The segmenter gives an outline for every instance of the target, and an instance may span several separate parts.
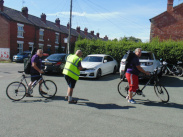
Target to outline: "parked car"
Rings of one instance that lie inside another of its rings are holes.
[[[55,72],[61,74],[65,65],[66,61],[66,58],[67,54],[63,53],[55,53],[57,54],[52,54],[46,58],[47,59],[42,60],[42,64],[45,72]]]
[[[23,62],[25,58],[27,58],[31,55],[31,51],[25,51],[22,53],[18,53],[18,54],[13,56],[13,61],[16,62]]]
[[[89,55],[82,60],[81,63],[81,64],[83,68],[84,69],[80,71],[80,77],[89,78],[99,78],[104,75],[112,73],[116,73],[116,71],[118,67],[117,61],[112,57],[108,55],[102,54],[91,54],[93,55]]]
[[[141,51],[141,54],[142,52],[140,59],[139,57],[140,65],[145,71],[152,72],[154,71],[154,69],[158,68],[158,75],[160,76],[162,75],[161,66],[162,66],[160,61],[156,59],[154,54],[152,52],[146,51]],[[119,73],[120,71],[120,76],[121,78],[124,72],[125,64],[125,63],[127,56],[127,54],[125,54],[122,59],[121,58]],[[139,78],[143,79],[145,76],[145,74],[144,74],[141,72],[140,71]]]

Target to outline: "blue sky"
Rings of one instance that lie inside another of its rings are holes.
[[[143,42],[147,42],[149,40],[150,30],[150,23],[149,19],[154,17],[167,10],[167,0],[73,0],[73,9],[72,28],[76,29],[77,26],[80,26],[81,30],[84,30],[85,27],[88,28],[88,32],[93,31],[95,34],[99,32],[101,37],[105,37],[106,34],[110,39],[118,38],[117,39],[125,36],[128,37],[132,36],[138,38],[142,39]],[[15,9],[21,11],[21,8],[25,6],[28,7],[29,14],[39,17],[44,12],[47,16],[47,20],[55,22],[56,17],[60,19],[62,25],[66,26],[69,21],[70,7],[70,0],[15,0],[4,0],[4,6]],[[183,2],[183,0],[174,0],[174,6],[175,6]]]

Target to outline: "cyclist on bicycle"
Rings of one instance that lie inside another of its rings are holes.
[[[125,75],[129,84],[129,89],[127,98],[129,103],[136,103],[132,98],[133,91],[134,92],[136,92],[137,89],[139,89],[139,85],[138,87],[139,83],[138,76],[140,72],[147,74],[145,75],[150,75],[150,73],[145,71],[140,65],[139,58],[141,55],[141,50],[142,49],[138,48],[136,49],[135,50],[135,54],[131,60],[130,59],[130,63],[129,67],[128,67]]]
[[[32,97],[34,96],[30,95],[29,91],[31,88],[32,83],[35,81],[40,79],[41,78],[40,74],[44,73],[41,69],[41,65],[42,63],[41,58],[43,55],[43,51],[42,49],[38,49],[36,54],[32,56],[34,57],[31,58],[31,72],[30,70],[31,77],[31,81],[28,86],[28,91],[26,93],[26,97]],[[47,94],[47,93],[41,90],[42,94]],[[38,83],[40,84],[42,81],[42,80]]]

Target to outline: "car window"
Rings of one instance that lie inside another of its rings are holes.
[[[51,55],[45,59],[57,61],[62,60],[60,61],[65,61],[65,55],[53,54]]]
[[[86,57],[81,61],[88,62],[102,62],[103,57],[92,56],[88,56]]]
[[[122,59],[126,59],[127,58],[127,54],[125,54]]]
[[[140,58],[139,59],[154,60],[152,53],[142,53]]]
[[[113,58],[109,56],[107,56],[107,60],[108,62],[113,61]]]

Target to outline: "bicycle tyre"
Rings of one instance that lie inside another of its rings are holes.
[[[47,98],[53,98],[57,92],[57,87],[55,83],[53,81],[49,80],[46,80],[42,82],[39,86],[39,92],[42,97]],[[42,89],[42,91],[46,92],[48,94],[44,94],[41,92],[41,87]]]
[[[121,80],[118,85],[118,91],[121,96],[125,98],[128,96],[128,92],[129,88],[128,82],[124,82],[124,80]],[[133,98],[136,94],[136,93],[135,91],[132,95]]]
[[[168,92],[164,86],[163,86],[159,83],[158,83],[154,85],[154,90],[157,96],[162,102],[167,103],[169,100],[169,96]]]
[[[183,76],[183,69],[182,68],[178,66],[177,68],[178,74],[175,75],[181,77]]]
[[[6,90],[6,94],[9,99],[16,101],[18,101],[24,98],[25,96],[26,91],[26,87],[23,83],[16,81],[11,83],[7,86]]]

